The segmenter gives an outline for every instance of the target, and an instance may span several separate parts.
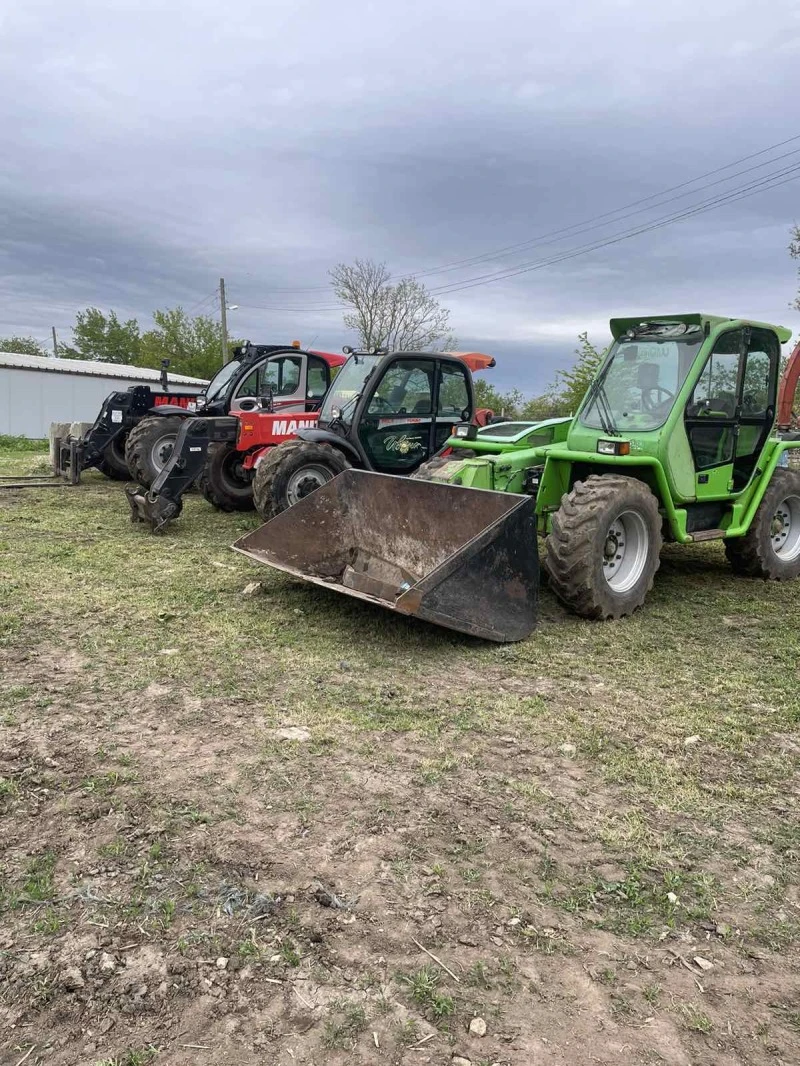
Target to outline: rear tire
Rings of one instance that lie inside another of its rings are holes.
[[[741,575],[779,581],[796,579],[800,574],[800,472],[782,468],[775,470],[747,533],[743,536],[724,541],[726,554],[734,571]]]
[[[149,488],[163,468],[170,456],[178,433],[185,420],[180,416],[165,416],[147,416],[129,431],[126,444],[125,456],[132,477],[140,484]]]
[[[292,440],[272,448],[258,465],[253,485],[253,492],[256,510],[265,521],[271,519],[351,466],[346,457],[336,448],[330,445],[298,440]]]
[[[206,500],[219,510],[226,512],[250,511],[255,508],[253,496],[253,470],[244,470],[242,464],[246,454],[236,449],[234,443],[219,443],[210,445],[205,467],[198,481],[198,487]]]
[[[590,477],[576,483],[571,491],[563,497],[560,508],[553,516],[551,533],[547,539],[545,566],[551,588],[567,607],[580,616],[598,619],[616,619],[630,614],[642,605],[651,588],[660,560],[662,522],[656,498],[646,484],[634,478],[612,474]]]
[[[126,440],[125,436],[120,436],[113,439],[106,447],[103,452],[102,458],[96,468],[109,479],[114,480],[129,481],[131,475],[125,456],[125,448]]]

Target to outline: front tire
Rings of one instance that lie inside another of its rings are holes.
[[[630,614],[643,604],[660,563],[662,523],[657,500],[646,484],[631,477],[609,474],[590,476],[576,483],[571,491],[562,498],[561,506],[552,518],[552,531],[547,540],[546,570],[551,588],[567,607],[580,616],[598,619],[616,619]]]
[[[198,482],[198,486],[206,500],[219,510],[226,512],[250,511],[255,508],[253,493],[253,472],[243,468],[244,452],[238,451],[233,443],[218,443],[210,445],[205,468]]]
[[[131,476],[141,485],[149,488],[169,460],[177,436],[185,419],[180,416],[146,416],[129,432],[126,444],[125,455]]]
[[[725,541],[726,555],[734,571],[741,575],[779,581],[796,579],[800,574],[800,473],[787,469],[776,469],[766,490],[747,533],[743,536]]]
[[[96,468],[105,476],[112,480],[128,481],[130,477],[130,471],[125,456],[126,437],[118,436],[107,445],[102,454],[102,458]]]
[[[288,508],[351,466],[348,460],[339,450],[330,445],[298,440],[292,440],[272,448],[259,464],[253,484],[253,492],[256,510],[266,522]]]

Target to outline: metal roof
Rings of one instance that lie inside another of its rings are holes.
[[[160,378],[160,370],[129,365],[75,359],[48,357],[4,352],[0,352],[0,367],[10,367],[38,371],[88,375],[98,377],[131,379],[137,381],[158,382]],[[170,383],[202,386],[208,383],[206,380],[168,372]]]

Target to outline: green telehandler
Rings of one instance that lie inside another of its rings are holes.
[[[233,545],[250,557],[302,578],[454,629],[498,641],[523,639],[535,626],[539,572],[536,533],[547,537],[544,564],[552,590],[574,612],[587,618],[617,619],[640,608],[653,584],[663,539],[681,543],[721,540],[735,572],[774,581],[800,577],[800,473],[784,466],[786,450],[800,446],[792,431],[792,403],[800,374],[800,343],[781,374],[781,346],[791,335],[788,329],[759,322],[697,314],[612,319],[613,342],[574,418],[475,426],[458,425],[442,450],[403,482],[351,469]]]

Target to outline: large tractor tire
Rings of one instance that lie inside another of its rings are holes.
[[[765,580],[791,580],[800,576],[800,472],[786,469],[776,469],[765,492],[748,531],[744,536],[725,540],[726,555],[734,571],[742,575],[761,578]]]
[[[125,444],[126,440],[124,435],[113,439],[106,447],[103,452],[102,458],[97,465],[97,469],[108,478],[114,480],[129,481],[131,474],[125,456]]]
[[[198,486],[205,499],[216,508],[225,512],[248,511],[255,509],[253,494],[253,471],[243,469],[244,452],[237,451],[233,443],[210,444],[205,468],[198,482]]]
[[[128,434],[125,450],[125,457],[132,477],[142,486],[150,487],[170,457],[177,435],[185,419],[178,415],[163,416],[150,416],[141,420]]]
[[[551,533],[547,540],[545,566],[550,586],[563,603],[580,616],[598,619],[616,619],[630,614],[642,605],[651,588],[660,560],[662,522],[656,498],[646,484],[625,475],[591,475],[576,483],[571,491],[563,497],[560,508],[553,516]]]
[[[298,501],[328,482],[351,465],[343,453],[331,445],[297,440],[286,442],[271,449],[258,465],[253,485],[253,491],[256,509],[261,517],[266,521],[292,506]]]

